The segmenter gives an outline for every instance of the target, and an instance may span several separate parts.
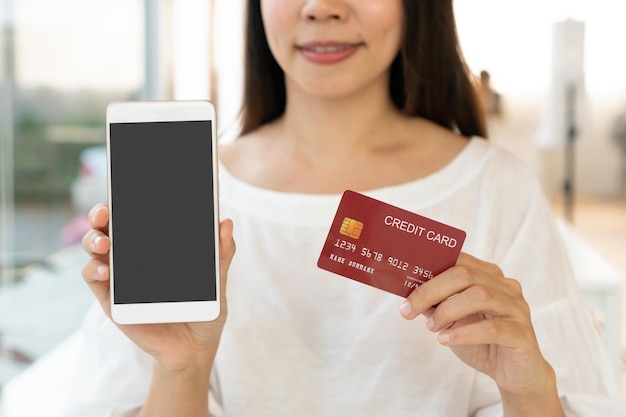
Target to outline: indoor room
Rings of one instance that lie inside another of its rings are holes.
[[[87,320],[97,301],[81,275],[90,257],[83,248],[83,238],[91,230],[89,212],[95,204],[108,202],[107,129],[105,115],[107,104],[117,101],[209,100],[216,106],[217,142],[221,147],[236,142],[244,124],[241,115],[245,87],[245,0],[0,0],[0,417],[63,416],[73,392]],[[602,366],[615,380],[623,401],[626,396],[626,143],[626,56],[619,53],[621,40],[626,38],[626,2],[619,0],[453,0],[460,49],[484,114],[487,141],[520,161],[536,179],[554,217],[556,230],[569,260],[577,292],[607,354]],[[297,1],[315,7],[352,7],[355,0]],[[152,153],[147,148],[135,165],[138,172]],[[401,298],[391,300],[400,306]]]

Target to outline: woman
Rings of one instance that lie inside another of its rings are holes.
[[[479,137],[485,135],[484,121],[473,84],[458,48],[451,0],[249,0],[243,135],[220,150],[221,230],[222,275],[229,311],[211,323],[115,327],[105,315],[95,309],[87,320],[83,375],[72,408],[76,415],[224,416],[380,416],[564,416],[566,410],[581,416],[623,415],[625,408],[611,382],[604,350],[577,296],[572,274],[549,208],[536,181],[516,159]],[[467,237],[456,265],[416,289],[406,300],[318,269],[316,263],[342,192],[349,188],[466,231]],[[83,276],[108,313],[108,209],[101,204],[91,211],[92,230],[85,235],[84,246],[92,258],[85,266]]]

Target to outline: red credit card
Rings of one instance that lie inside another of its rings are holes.
[[[465,232],[458,229],[347,189],[343,195],[317,264],[320,268],[406,298],[416,287],[449,268],[455,265],[466,236]]]

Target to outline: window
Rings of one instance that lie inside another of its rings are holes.
[[[83,255],[79,242],[86,229],[86,212],[93,203],[106,200],[105,138],[104,121],[106,106],[110,101],[136,99],[144,92],[144,0],[0,0],[0,323],[0,388],[53,348],[79,326],[85,311],[94,300],[79,274],[87,255]],[[72,274],[57,274],[61,268],[72,270]]]

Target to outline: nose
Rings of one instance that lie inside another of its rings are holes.
[[[348,15],[348,7],[345,1],[337,0],[308,0],[302,8],[302,17],[307,20],[312,21],[345,20]]]

